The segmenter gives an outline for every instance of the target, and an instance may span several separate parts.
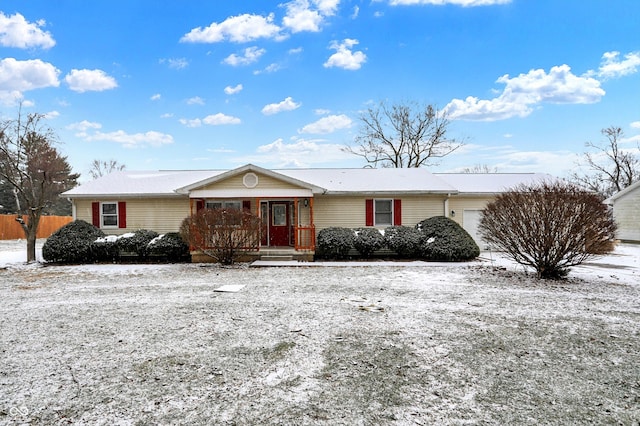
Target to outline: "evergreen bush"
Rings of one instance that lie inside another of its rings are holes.
[[[92,244],[96,239],[104,236],[104,233],[98,228],[93,225],[81,220],[76,220],[62,227],[52,234],[45,242],[42,249],[43,259],[48,262],[67,263],[89,263],[96,260],[95,256],[91,248]]]
[[[119,237],[112,235],[102,237],[98,238],[91,243],[91,249],[97,261],[114,261],[118,260],[120,250],[117,242]]]
[[[354,246],[355,235],[353,230],[347,228],[337,227],[329,227],[321,230],[318,234],[316,248],[316,253],[319,257],[327,259],[344,259],[348,257],[348,253]]]
[[[383,248],[386,244],[385,238],[379,230],[375,228],[358,228],[354,230],[355,236],[353,244],[355,249],[359,252],[362,257],[369,258],[374,252]]]
[[[147,257],[148,253],[148,245],[153,239],[159,236],[157,232],[145,229],[139,229],[130,234],[125,234],[119,238],[117,244],[120,251],[120,256],[124,253],[135,253],[139,258],[143,259]]]
[[[421,256],[427,260],[434,261],[462,261],[474,259],[481,253],[478,246],[468,232],[461,227],[458,223],[449,218],[442,216],[436,216],[424,220],[418,223],[416,227],[422,234],[420,246]]]
[[[416,228],[404,226],[390,226],[385,229],[384,236],[387,247],[396,253],[400,258],[415,258],[420,256],[420,246],[422,234]]]
[[[167,261],[174,262],[178,262],[188,260],[190,252],[188,244],[184,242],[179,233],[169,233],[158,236],[148,243],[149,254],[164,257]]]

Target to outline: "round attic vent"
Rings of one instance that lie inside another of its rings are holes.
[[[251,173],[246,173],[243,177],[243,183],[245,187],[249,188],[253,188],[257,186],[258,182],[258,177],[255,173],[249,172]]]

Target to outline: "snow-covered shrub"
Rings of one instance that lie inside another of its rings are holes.
[[[116,261],[119,257],[119,249],[117,241],[118,241],[119,237],[114,235],[110,235],[98,238],[91,243],[91,249],[97,261]]]
[[[355,234],[355,238],[353,244],[355,249],[359,252],[361,256],[367,258],[371,256],[374,252],[383,248],[386,244],[385,238],[379,230],[375,228],[358,228],[354,230]]]
[[[399,256],[403,258],[415,258],[420,256],[420,244],[422,235],[420,231],[413,227],[401,226],[390,226],[385,229],[384,236],[387,247],[393,251]]]
[[[348,253],[354,246],[355,235],[353,230],[348,228],[336,227],[329,227],[321,230],[318,234],[316,246],[316,256],[327,259],[343,259],[348,257]]]
[[[69,263],[89,263],[94,261],[95,257],[91,249],[92,242],[99,238],[104,236],[104,233],[98,228],[82,220],[77,220],[67,224],[59,229],[48,238],[44,244],[42,250],[43,259],[48,262]]]
[[[461,227],[458,223],[449,218],[442,216],[436,216],[424,220],[418,223],[416,227],[422,234],[421,245],[421,256],[427,260],[436,261],[463,261],[473,259],[480,255],[480,251],[478,246],[468,232]]]
[[[145,258],[148,254],[148,244],[155,238],[159,236],[157,232],[145,229],[139,229],[132,233],[124,234],[118,239],[117,244],[121,255],[124,253],[135,253],[140,258]]]
[[[160,235],[149,242],[148,246],[149,252],[152,255],[161,256],[171,262],[180,262],[188,259],[189,255],[189,247],[187,243],[185,243],[179,233],[169,233]]]

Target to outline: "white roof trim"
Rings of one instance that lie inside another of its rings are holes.
[[[630,192],[634,191],[636,188],[640,187],[640,180],[639,180],[608,198],[603,202],[607,204],[612,204],[614,201]]]
[[[313,197],[313,192],[309,189],[245,189],[213,190],[194,190],[189,193],[190,198],[265,198],[283,198],[304,197],[306,198]]]

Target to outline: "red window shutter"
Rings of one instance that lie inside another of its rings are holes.
[[[374,224],[374,208],[373,199],[366,199],[365,202],[366,211],[365,218],[365,225],[368,226],[373,226]]]
[[[205,204],[204,200],[200,199],[198,200],[196,200],[196,211],[200,211],[200,210],[204,209],[205,205]]]
[[[394,225],[397,226],[401,226],[402,224],[401,199],[394,199],[393,202],[393,217]]]
[[[126,222],[126,202],[118,202],[118,227],[121,228],[125,228],[127,227]]]
[[[249,200],[243,200],[242,203],[242,209],[250,212],[251,208],[251,201]]]
[[[100,227],[100,203],[98,202],[92,202],[92,224],[97,227]]]

